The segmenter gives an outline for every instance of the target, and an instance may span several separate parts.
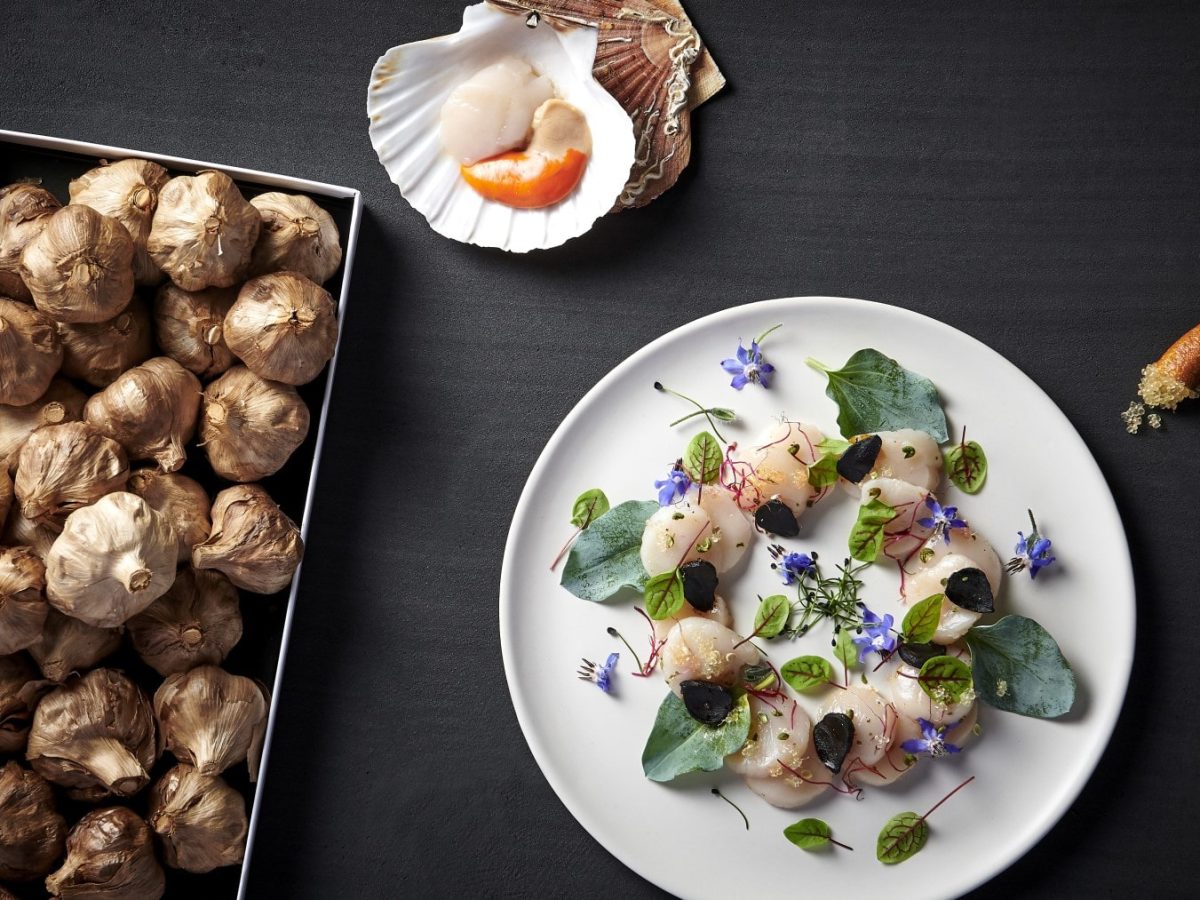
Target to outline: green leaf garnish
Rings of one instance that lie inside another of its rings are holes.
[[[748,695],[744,694],[737,699],[731,712],[719,726],[708,726],[694,719],[688,712],[682,700],[672,692],[668,694],[660,706],[653,727],[642,754],[643,771],[648,779],[659,782],[669,781],[681,775],[697,771],[716,771],[722,767],[726,756],[740,749],[747,742],[751,721]]]
[[[784,835],[790,842],[804,850],[812,850],[833,844],[848,850],[852,849],[832,838],[832,832],[828,824],[818,818],[805,818],[785,828]]]
[[[643,592],[643,600],[647,614],[653,619],[660,620],[672,617],[682,609],[685,601],[681,571],[677,568],[669,572],[656,575],[648,580]]]
[[[816,446],[817,451],[823,454],[830,454],[836,457],[840,457],[850,446],[850,442],[841,438],[831,437],[824,437]]]
[[[836,634],[834,646],[834,655],[843,665],[847,671],[854,669],[858,664],[858,647],[854,644],[852,630],[842,627]]]
[[[599,489],[590,489],[580,494],[574,502],[572,510],[571,524],[581,529],[585,529],[596,519],[610,509],[610,504],[604,492]]]
[[[785,628],[792,610],[791,602],[785,595],[772,595],[761,600],[755,618],[754,636],[765,638],[772,638],[778,636]]]
[[[902,812],[889,819],[879,834],[877,841],[877,860],[888,865],[900,863],[910,858],[922,849],[928,839],[928,828],[925,818],[914,812]]]
[[[981,700],[999,709],[1037,718],[1053,718],[1068,712],[1075,701],[1076,680],[1070,665],[1052,636],[1033,619],[1009,614],[992,625],[972,627],[967,633],[966,641],[971,650],[975,688]]]
[[[838,424],[843,436],[848,438],[863,434],[910,428],[928,433],[940,444],[948,439],[946,416],[939,403],[936,387],[929,379],[905,369],[895,361],[876,350],[868,348],[855,352],[841,369],[832,370],[812,359],[805,360],[809,366],[825,374],[829,380],[825,394],[839,406]]]
[[[945,453],[944,460],[945,471],[952,482],[960,489],[969,494],[975,494],[981,489],[986,479],[988,467],[987,458],[981,446],[976,441],[966,441],[964,428],[962,441]]]
[[[848,545],[851,557],[862,562],[873,562],[883,548],[885,535],[885,526],[897,516],[897,510],[877,498],[873,498],[859,507],[857,518],[849,536]]]
[[[938,656],[927,660],[921,668],[918,680],[920,687],[933,701],[947,706],[957,703],[972,685],[972,669],[959,659],[949,656]]]
[[[808,467],[808,479],[811,486],[818,489],[831,485],[837,482],[839,476],[836,467],[840,455],[825,453],[817,461]]]
[[[926,598],[913,606],[904,617],[902,625],[903,638],[904,642],[918,644],[931,642],[940,622],[940,616],[943,599],[943,595],[939,593]]]
[[[596,518],[572,546],[561,576],[561,585],[577,597],[592,601],[605,600],[627,586],[642,591],[648,578],[640,559],[641,540],[646,521],[659,507],[655,501],[626,501]]]
[[[723,456],[719,441],[710,433],[706,431],[693,437],[687,446],[682,461],[684,470],[694,483],[709,484],[718,479]]]
[[[796,657],[784,664],[780,671],[781,676],[786,683],[799,692],[803,693],[825,685],[831,682],[833,677],[832,665],[823,657],[812,655]],[[857,659],[857,651],[854,658]]]

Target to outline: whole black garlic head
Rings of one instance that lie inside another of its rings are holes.
[[[0,296],[0,405],[21,406],[33,403],[46,392],[61,366],[64,352],[54,322],[49,316],[26,304]]]
[[[324,283],[336,272],[342,257],[338,229],[330,214],[306,196],[272,192],[253,197],[250,202],[262,216],[262,226],[252,259],[250,274],[254,276],[285,270],[300,274],[318,284]]]
[[[51,897],[66,900],[159,900],[165,892],[165,874],[155,855],[152,832],[145,822],[134,812],[124,807],[110,807],[89,812],[72,828],[66,840],[67,857],[62,867],[46,878],[46,888]]]
[[[160,193],[147,245],[150,256],[175,284],[187,291],[197,291],[211,287],[230,287],[245,279],[260,229],[261,218],[258,211],[246,201],[234,182],[224,173],[208,170],[193,176],[182,176],[170,179]]]
[[[168,866],[195,873],[205,873],[219,867],[238,864],[243,861],[248,825],[243,796],[217,776],[203,775],[191,766],[181,764],[168,771],[150,790],[148,823],[160,838],[164,858]]]
[[[95,502],[107,494],[123,489],[129,477],[129,468],[125,453],[119,444],[84,422],[70,422],[59,425],[47,425],[31,434],[21,450],[14,489],[23,517],[54,531],[61,531],[69,515],[79,508]]]
[[[237,288],[210,288],[194,292],[186,291],[170,282],[160,287],[155,298],[153,315],[155,336],[163,352],[200,378],[211,378],[229,369],[236,361],[224,339],[224,319],[237,297]]]
[[[317,377],[333,355],[339,335],[336,308],[330,293],[304,276],[288,271],[256,277],[243,285],[224,322],[224,335],[229,348],[252,371],[264,378],[293,385],[304,385]]]
[[[284,589],[290,582],[303,554],[303,544],[298,527],[279,507],[261,486],[253,484],[227,488],[216,496],[212,509],[213,531],[208,540],[194,548],[191,561],[196,569],[215,569],[223,573],[239,588],[262,594],[270,594]]]
[[[67,832],[65,820],[57,811],[52,790],[43,778],[11,760],[0,769],[0,879],[13,882],[29,881],[47,875],[63,852]]]
[[[121,643],[121,632],[115,628],[98,628],[66,615],[51,607],[48,612],[40,637],[26,650],[38,666],[44,678],[55,683],[62,683],[72,676],[86,671],[117,651]]]
[[[19,453],[29,435],[40,426],[81,420],[83,408],[88,397],[65,379],[56,377],[51,382],[47,390],[33,402],[20,406],[0,405],[0,467],[7,459],[9,472],[15,472]]]
[[[69,205],[53,213],[41,232],[25,249],[22,255],[21,274],[37,308],[61,322],[76,323],[95,323],[113,318],[127,306],[133,296],[134,284],[133,262],[134,245],[129,233],[121,223],[86,206]]]
[[[147,251],[147,244],[158,199],[158,194],[170,178],[165,168],[151,161],[138,159],[127,159],[93,168],[69,184],[70,203],[92,207],[98,212],[117,220],[126,228],[135,246],[134,268],[136,283],[144,285],[156,285],[162,278],[161,272]]]
[[[145,500],[150,507],[165,517],[175,533],[178,543],[178,562],[182,563],[190,560],[193,547],[207,539],[211,532],[210,501],[204,488],[193,479],[178,473],[163,472],[155,466],[136,470],[130,474],[128,490]]]
[[[24,752],[36,705],[50,687],[39,678],[37,671],[23,653],[0,657],[0,754],[18,754]]]
[[[134,494],[118,491],[72,513],[46,557],[47,600],[60,611],[101,629],[120,626],[167,592],[176,575],[178,540],[167,519]]]
[[[126,370],[148,359],[153,350],[149,311],[144,301],[135,297],[124,310],[108,321],[90,324],[76,324],[58,323],[58,333],[64,352],[62,375],[86,382],[94,387],[106,387]]]
[[[279,471],[308,435],[310,414],[303,400],[291,385],[265,379],[243,366],[235,366],[205,388],[200,416],[200,439],[210,463],[217,474],[231,481],[244,482],[257,481]]]
[[[32,303],[32,296],[23,281],[20,270],[21,257],[26,246],[41,233],[51,215],[62,206],[50,192],[35,184],[19,182],[0,188],[0,295]]]
[[[186,671],[201,665],[219,665],[241,638],[242,622],[237,591],[225,576],[214,570],[197,571],[188,566],[180,570],[170,590],[141,613],[128,621],[126,627],[137,654],[161,675],[166,676]]]
[[[266,693],[258,683],[246,677],[234,675],[214,666],[201,666],[167,678],[154,695],[154,709],[161,731],[162,745],[180,761],[195,768],[202,775],[218,775],[239,762],[247,761],[252,782],[256,777],[268,710]]]
[[[49,607],[45,599],[45,566],[32,548],[24,547],[0,548],[0,656],[6,656],[28,647],[41,638]],[[0,477],[5,477],[5,473],[0,472]]]
[[[114,795],[125,797],[134,795],[149,783],[151,770],[158,757],[153,709],[148,698],[137,685],[116,669],[100,668],[57,688],[41,700],[36,709],[25,755],[36,771],[48,780],[65,788],[71,798],[92,802]]]

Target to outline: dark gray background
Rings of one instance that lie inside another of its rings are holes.
[[[1192,480],[1200,415],[1174,416],[1166,433],[1129,438],[1118,421],[1142,366],[1197,320],[1200,235],[1200,6],[1180,3],[897,3],[693,1],[687,4],[732,85],[696,116],[693,165],[677,187],[647,209],[609,218],[568,247],[520,258],[454,244],[435,235],[389,184],[369,145],[364,108],[369,69],[388,46],[456,29],[461,6],[444,0],[94,3],[8,0],[0,98],[0,126],[311,177],[362,188],[367,207],[253,873],[254,896],[655,896],[658,892],[609,856],[571,818],[541,778],[516,724],[501,669],[495,590],[508,522],[528,470],[560,419],[600,376],[650,339],[693,318],[736,303],[788,294],[836,294],[880,300],[935,316],[986,341],[1030,374],[1062,406],[1097,455],[1126,518],[1139,582],[1139,641],[1132,686],[1116,736],[1088,789],[1048,839],[977,896],[1167,896],[1195,889],[1198,707],[1195,699],[1197,490]]]

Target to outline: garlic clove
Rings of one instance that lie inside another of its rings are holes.
[[[134,648],[143,660],[163,676],[180,673],[201,665],[219,665],[242,637],[242,622],[237,591],[225,576],[214,570],[197,571],[188,566],[180,570],[170,590],[141,613],[125,623]]]
[[[262,221],[257,210],[247,202],[233,181],[224,173],[208,170],[195,175],[171,178],[161,191],[147,245],[150,257],[183,290],[196,291],[211,287],[231,287],[245,278]]]
[[[132,459],[152,459],[166,471],[177,471],[186,459],[184,446],[194,434],[201,390],[198,379],[171,358],[156,357],[125,372],[106,388],[88,400],[84,412],[84,419],[121,444]]]
[[[298,528],[261,486],[251,484],[227,488],[216,496],[212,509],[213,531],[208,540],[194,548],[191,561],[196,569],[215,569],[224,573],[237,587],[263,594],[270,594],[284,589],[290,582],[303,554],[303,542]]]
[[[203,666],[167,677],[154,695],[154,709],[159,725],[163,747],[171,752],[179,761],[192,766],[202,774],[215,776],[249,757],[259,746],[267,715],[267,704],[264,689],[251,679],[231,674],[214,666]],[[252,760],[252,770],[257,767],[257,760]]]
[[[63,866],[46,878],[45,885],[51,897],[69,900],[159,900],[165,892],[165,874],[155,855],[152,832],[141,818],[125,807],[110,807],[89,812],[72,828],[66,839],[67,856]]]
[[[35,184],[18,182],[0,189],[0,295],[14,298],[26,302],[32,302],[32,296],[21,277],[20,268],[21,256],[26,246],[41,233],[51,215],[62,206],[52,194]]]
[[[253,197],[250,202],[262,216],[262,225],[251,263],[250,274],[255,276],[283,270],[295,272],[321,285],[336,272],[342,257],[338,230],[331,215],[307,196],[270,192]]]
[[[67,833],[66,821],[57,811],[52,789],[41,776],[11,760],[0,769],[0,879],[11,881],[28,881],[46,875],[63,852]]]
[[[134,283],[133,265],[134,245],[129,233],[121,223],[88,207],[70,205],[54,212],[41,232],[22,253],[21,274],[39,309],[61,322],[100,322],[114,317],[128,304],[133,295]]]
[[[41,700],[35,711],[25,755],[36,771],[48,780],[68,789],[68,795],[76,799],[95,801],[110,795],[132,796],[148,784],[150,771],[158,757],[153,709],[148,698],[137,685],[116,669],[100,668],[57,688]]]
[[[43,694],[49,689],[49,685],[39,678],[33,666],[22,653],[0,657],[0,754],[16,754],[24,751],[36,707]]]
[[[77,509],[95,502],[108,493],[123,489],[129,477],[129,467],[124,451],[118,443],[84,422],[70,422],[60,425],[47,425],[33,432],[25,443],[18,458],[17,476],[14,485],[16,499],[21,503],[21,513],[26,519],[55,531],[61,531],[68,516]]]
[[[169,866],[196,873],[205,873],[222,866],[239,864],[243,860],[248,826],[244,797],[217,776],[203,775],[191,766],[180,764],[168,771],[151,789],[147,822],[160,838],[165,860]]]
[[[126,159],[110,164],[104,164],[71,181],[69,188],[70,202],[87,206],[120,222],[128,231],[135,245],[134,268],[136,283],[146,285],[155,285],[162,279],[162,273],[147,251],[147,243],[160,192],[170,178],[165,168],[151,161],[138,159]]]
[[[210,288],[193,292],[184,290],[170,282],[158,289],[154,305],[154,327],[157,341],[164,353],[201,378],[206,378],[221,374],[237,361],[223,339],[224,318],[237,297],[237,288]]]
[[[0,548],[0,656],[5,656],[26,648],[40,639],[49,608],[45,598],[45,566],[35,552],[29,547]],[[5,476],[0,468],[0,478]]]
[[[204,393],[200,418],[201,443],[214,470],[220,477],[239,482],[256,481],[279,471],[307,436],[311,420],[308,408],[294,387],[283,383],[266,380],[243,366],[235,366],[208,386]]]
[[[193,479],[178,473],[169,473],[153,467],[134,470],[129,479],[128,490],[141,497],[154,509],[166,517],[178,540],[178,562],[182,563],[190,560],[193,547],[207,539],[211,532],[210,501],[204,488]]]
[[[63,351],[53,320],[47,315],[23,303],[0,297],[0,404],[19,406],[32,403],[45,393],[62,363]]]
[[[11,546],[28,546],[43,560],[58,536],[58,532],[27,519],[21,513],[20,504],[14,503],[5,524],[3,534],[0,538],[0,543]]]
[[[56,683],[62,683],[71,676],[86,671],[117,651],[121,644],[121,632],[115,628],[98,628],[66,615],[50,606],[40,637],[26,649],[38,666],[44,678]]]
[[[257,277],[244,284],[224,322],[224,335],[229,348],[254,372],[264,378],[293,385],[305,384],[316,378],[332,356],[337,344],[338,330],[336,307],[330,293],[303,276],[290,272],[279,272]]]
[[[58,323],[57,330],[64,351],[62,375],[82,380],[95,387],[106,387],[126,370],[148,359],[153,353],[150,317],[147,305],[139,297],[134,297],[127,307],[112,319],[100,323],[78,324]]]
[[[22,406],[0,405],[0,466],[7,459],[10,473],[15,472],[18,455],[30,433],[43,425],[81,420],[84,405],[88,397],[63,378],[54,378],[45,392],[34,401]]]
[[[125,492],[114,492],[72,513],[46,557],[47,600],[60,611],[99,628],[115,628],[146,608],[167,591],[175,579],[178,541],[167,519],[138,496]]]

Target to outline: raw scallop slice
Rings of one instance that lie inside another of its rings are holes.
[[[535,73],[527,61],[510,56],[484,68],[456,87],[442,106],[440,116],[440,136],[443,148],[460,164],[469,165],[504,152],[524,147],[528,140],[535,111],[554,95],[554,86],[547,77]]]

